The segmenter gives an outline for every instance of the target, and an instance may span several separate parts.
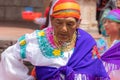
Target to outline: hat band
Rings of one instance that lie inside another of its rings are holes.
[[[72,2],[64,2],[66,3],[62,3],[60,4],[55,6],[53,10],[53,12],[55,12],[61,10],[70,9],[74,9],[80,11],[80,7],[79,4]]]
[[[53,12],[54,13],[50,16],[57,18],[61,18],[70,17],[74,17],[78,19],[80,18],[80,12],[78,10],[66,9],[68,10],[64,10]]]

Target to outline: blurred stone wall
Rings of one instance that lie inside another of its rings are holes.
[[[35,11],[38,11],[43,13],[44,11],[44,3],[43,5],[44,1],[43,3],[44,0],[0,0],[0,20],[5,21],[22,21],[21,14],[21,13],[24,9],[24,8],[29,6],[33,7],[34,12]]]

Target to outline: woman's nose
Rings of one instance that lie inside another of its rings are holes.
[[[67,26],[64,24],[62,28],[63,32],[67,32]]]
[[[106,22],[102,25],[105,27],[106,30],[109,26],[108,25],[108,22]]]
[[[105,27],[109,24],[108,23],[107,21],[103,23],[104,28]]]
[[[106,27],[107,23],[104,23],[103,26]]]

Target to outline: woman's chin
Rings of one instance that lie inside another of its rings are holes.
[[[64,38],[59,38],[58,40],[63,42],[67,42],[71,40],[68,38],[62,37]]]
[[[64,42],[68,42],[70,40],[68,39],[61,39],[58,41]]]
[[[67,40],[69,38],[66,36],[58,36],[58,40]]]

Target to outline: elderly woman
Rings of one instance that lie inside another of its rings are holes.
[[[112,10],[108,13],[108,14],[103,20],[103,24],[105,29],[108,36],[106,37],[100,38],[102,39],[97,40],[98,49],[99,51],[102,55],[102,57],[106,58],[104,57],[110,58],[107,60],[107,64],[105,61],[105,63],[103,62],[105,65],[105,67],[110,76],[111,80],[120,80],[120,75],[119,77],[120,69],[119,71],[120,67],[119,68],[120,64],[119,61],[120,63],[119,59],[120,60],[119,54],[120,56],[120,48],[119,50],[120,44],[120,9],[114,9]],[[104,62],[104,60],[106,61],[105,59],[101,58]],[[114,63],[116,64],[113,64]]]
[[[38,80],[109,80],[109,78],[100,59],[96,57],[96,58],[93,57],[93,53],[97,55],[99,57],[97,53],[97,51],[94,39],[87,33],[79,28],[79,24],[81,19],[80,14],[80,7],[78,3],[73,0],[57,0],[53,5],[52,9],[52,13],[50,14],[51,24],[53,26],[48,26],[48,27],[42,30],[37,30],[30,34],[27,34],[23,36],[19,39],[17,43],[10,47],[2,53],[0,65],[1,70],[0,73],[1,73],[0,78],[2,80],[33,80],[35,79],[31,76],[26,73],[28,73],[28,69],[23,63],[23,61],[27,61],[34,65],[35,66],[36,78]]]

